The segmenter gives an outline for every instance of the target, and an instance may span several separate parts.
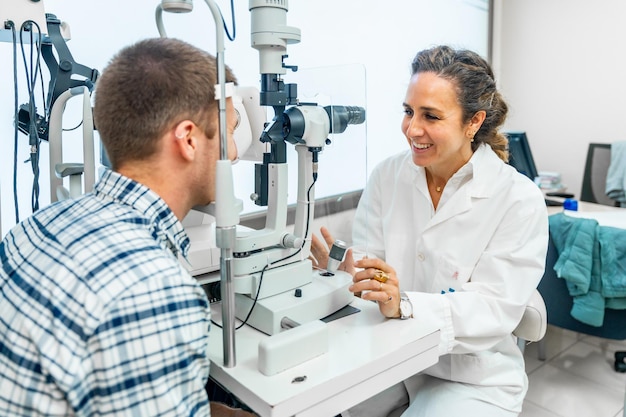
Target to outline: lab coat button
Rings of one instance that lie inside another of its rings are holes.
[[[417,257],[420,261],[424,261],[425,259],[425,257],[423,253],[418,253]]]

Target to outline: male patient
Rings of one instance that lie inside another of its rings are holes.
[[[193,206],[209,204],[215,198],[215,168],[219,153],[218,102],[215,97],[216,58],[186,43],[171,39],[147,39],[124,49],[109,63],[96,87],[94,119],[112,166],[98,181],[92,194],[50,205],[15,227],[0,244],[0,415],[13,416],[57,415],[174,416],[208,416],[211,408],[205,389],[209,374],[207,347],[211,311],[204,291],[177,261],[177,254],[187,255],[190,242],[180,222]],[[231,101],[227,99],[228,155],[232,160],[237,154],[232,135],[237,118]],[[227,69],[227,81],[235,82],[233,74]]]

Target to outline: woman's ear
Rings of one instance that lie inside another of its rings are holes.
[[[486,113],[484,110],[480,110],[473,115],[469,122],[468,126],[467,135],[470,139],[473,138],[476,133],[480,128],[486,117]]]

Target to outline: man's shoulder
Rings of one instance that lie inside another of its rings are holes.
[[[81,305],[108,304],[124,294],[132,287],[147,279],[163,275],[184,276],[184,270],[177,259],[163,247],[153,233],[148,220],[137,211],[118,203],[106,204],[95,202],[93,197],[86,196],[71,202],[64,202],[46,207],[12,230],[3,243],[3,253],[7,263],[3,272],[25,285],[37,288],[42,297],[52,300],[53,294],[63,294],[69,298],[63,301],[59,299],[55,301],[79,310]],[[67,288],[73,289],[66,294]]]
[[[75,200],[57,203],[47,207],[33,216],[29,226],[38,229],[48,237],[58,241],[64,246],[70,246],[81,240],[109,238],[117,236],[121,233],[127,233],[147,230],[150,221],[136,210],[129,206],[113,201],[107,201],[90,194]]]
[[[123,204],[103,201],[92,195],[86,195],[76,200],[59,202],[42,209],[13,229],[5,243],[6,254],[9,262],[27,262],[37,266],[46,275],[64,264],[66,268],[73,268],[74,273],[81,275],[89,274],[106,264],[121,263],[132,252],[153,251],[158,255],[162,251],[152,234],[149,222],[141,213]],[[16,264],[16,268],[22,267]]]

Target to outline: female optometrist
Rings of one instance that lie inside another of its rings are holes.
[[[506,139],[498,130],[505,120],[508,109],[496,87],[492,71],[486,61],[473,52],[441,46],[417,53],[412,64],[412,73],[405,98],[402,129],[411,150],[389,157],[374,169],[358,207],[353,228],[353,244],[366,246],[377,258],[364,258],[348,268],[354,275],[351,291],[378,303],[381,313],[390,318],[408,318],[437,324],[441,331],[439,363],[420,373],[345,412],[342,416],[508,416],[518,416],[528,385],[522,354],[512,334],[543,274],[548,241],[548,220],[544,199],[539,187],[506,163],[508,156]],[[326,249],[322,241],[314,236],[311,252],[316,259],[324,259]],[[332,236],[323,228],[322,234],[326,243],[332,243]],[[345,263],[353,261],[350,254]]]

